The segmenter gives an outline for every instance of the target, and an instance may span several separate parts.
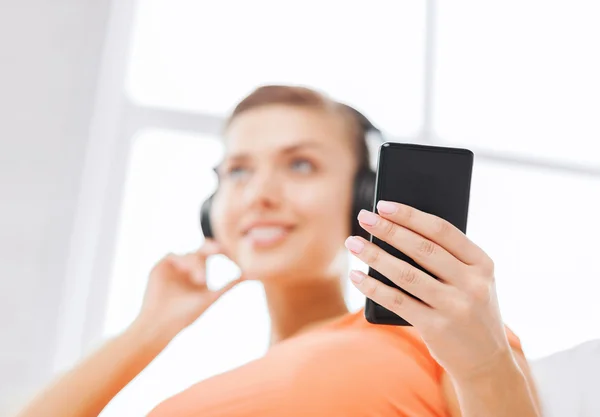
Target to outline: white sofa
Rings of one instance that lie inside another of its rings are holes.
[[[577,346],[571,349],[557,353],[530,363],[543,407],[544,417],[600,417],[600,340],[595,340]]]

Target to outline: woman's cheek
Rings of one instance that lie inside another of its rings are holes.
[[[335,184],[320,184],[321,186],[306,187],[293,193],[294,199],[294,206],[297,211],[301,213],[304,218],[308,219],[322,230],[328,230],[328,234],[338,234],[333,231],[342,229],[340,236],[349,233],[350,215],[350,198],[349,191],[344,187],[340,187]]]
[[[211,222],[215,239],[222,245],[226,255],[231,256],[235,256],[235,245],[237,226],[237,219],[239,219],[239,205],[229,204],[227,203],[233,200],[221,194],[217,194],[214,199],[211,209]]]

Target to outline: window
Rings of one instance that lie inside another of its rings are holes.
[[[198,211],[203,200],[214,190],[216,180],[211,169],[223,152],[214,128],[203,123],[222,121],[235,103],[257,85],[268,83],[300,84],[319,89],[362,110],[393,139],[473,148],[476,152],[468,235],[495,259],[500,306],[506,323],[520,336],[528,357],[535,359],[600,336],[600,305],[595,301],[600,275],[595,238],[600,235],[600,126],[597,115],[600,110],[600,51],[596,45],[600,30],[596,22],[600,7],[593,2],[543,2],[534,0],[427,2],[423,0],[376,0],[369,2],[283,2],[271,0],[244,1],[138,0],[134,22],[132,48],[124,84],[127,97],[137,116],[161,114],[160,130],[151,125],[152,117],[133,117],[123,125],[137,131],[130,154],[103,334],[112,335],[126,327],[139,311],[149,269],[167,252],[186,252],[201,245]],[[158,402],[200,380],[235,367],[262,355],[268,342],[269,320],[261,287],[249,281],[230,292],[188,329],[106,409],[102,416],[143,415]],[[208,263],[210,285],[220,286],[239,273],[234,265],[219,256]],[[346,300],[353,311],[363,305],[365,298],[349,285]],[[367,268],[355,261],[353,267]]]
[[[600,338],[598,319],[600,315],[600,305],[596,300],[599,288],[600,265],[594,260],[599,249],[594,238],[600,235],[600,221],[596,218],[600,210],[600,178],[587,178],[556,172],[510,166],[494,163],[478,163],[475,168],[472,187],[468,236],[487,252],[495,262],[497,286],[500,305],[505,322],[520,337],[527,355],[532,359],[539,358],[586,341]]]
[[[537,158],[593,166],[600,166],[600,80],[600,50],[596,42],[600,37],[600,28],[597,23],[600,12],[600,3],[581,0],[566,2],[520,1],[459,0],[450,2],[440,2],[437,10],[434,125],[437,136],[446,142],[511,154],[522,154]]]
[[[105,327],[106,334],[117,334],[134,318],[139,310],[148,273],[153,264],[169,252],[185,252],[199,246],[202,236],[199,227],[199,209],[201,202],[209,196],[216,186],[216,179],[211,168],[216,165],[222,152],[221,144],[214,138],[168,131],[143,130],[134,138],[127,175],[117,240],[116,257],[112,276],[108,312]]]
[[[144,105],[223,115],[250,90],[263,83],[289,83],[306,85],[320,89],[358,107],[384,129],[396,135],[416,135],[422,123],[425,5],[423,0],[375,0],[368,3],[335,1],[321,2],[316,0],[287,2],[272,0],[243,1],[145,0],[139,2],[135,27],[133,51],[127,85],[129,93],[135,101]]]

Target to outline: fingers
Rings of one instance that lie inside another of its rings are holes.
[[[210,240],[206,240],[203,244],[197,251],[182,255],[178,255],[172,254],[168,256],[169,260],[181,271],[186,273],[192,283],[199,286],[206,286],[206,261],[209,256],[215,255],[221,253],[221,247],[214,241]]]
[[[168,256],[169,260],[179,273],[172,277],[179,279],[184,279],[188,280],[195,285],[204,286],[206,285],[204,269],[203,264],[199,262],[194,252],[189,254],[181,255],[172,254]]]
[[[214,291],[214,293],[217,299],[221,297],[224,294],[229,291],[234,287],[245,280],[246,279],[242,276],[238,278],[232,281],[231,281],[218,290]]]
[[[184,273],[185,277],[189,282],[202,289],[208,289],[207,285],[206,270],[206,262],[208,257],[222,253],[222,249],[220,245],[214,241],[207,239],[203,245],[196,251],[183,255],[177,255],[171,254],[167,257],[177,269]],[[248,278],[242,275],[241,277],[229,282],[219,289],[209,291],[215,295],[215,300],[241,282]]]
[[[438,244],[404,227],[398,225],[373,213],[364,210],[359,213],[358,219],[361,226],[370,233],[380,239],[394,247],[409,257],[428,271],[445,281],[450,282],[455,282],[465,275],[466,266]],[[386,252],[373,245],[373,249],[371,249],[370,257],[377,257],[378,255],[375,250]]]
[[[435,313],[432,308],[402,292],[385,284],[367,275],[360,271],[352,271],[350,277],[357,289],[367,297],[387,309],[403,318],[413,325],[418,327],[421,323],[425,323],[433,317]]]
[[[457,228],[449,222],[438,217],[421,211],[409,206],[393,202],[385,201],[379,201],[377,205],[377,209],[380,216],[396,224],[411,230],[437,244],[443,248],[459,260],[470,265],[477,264],[488,259],[484,251],[471,241]]]
[[[440,281],[436,280],[426,273],[399,259],[391,255],[374,244],[359,237],[351,237],[346,240],[346,245],[351,252],[361,260],[389,279],[397,285],[429,305],[433,307],[441,307],[449,297],[449,287]]]
[[[209,256],[220,254],[222,251],[220,245],[215,241],[207,239],[201,247],[195,252],[189,255],[194,259],[192,267],[193,268],[193,272],[192,276],[196,284],[201,285],[206,285],[206,261]]]
[[[222,248],[217,242],[213,240],[207,239],[196,252],[194,252],[195,256],[200,259],[205,261],[207,257],[218,254],[222,253]]]

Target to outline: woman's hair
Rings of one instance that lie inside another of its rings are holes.
[[[369,168],[369,152],[365,137],[366,134],[364,124],[352,108],[334,100],[322,93],[305,87],[280,85],[265,85],[257,88],[237,104],[230,116],[226,121],[225,128],[227,128],[236,117],[249,110],[268,105],[279,104],[313,109],[329,113],[341,119],[346,129],[357,159],[359,169]]]

